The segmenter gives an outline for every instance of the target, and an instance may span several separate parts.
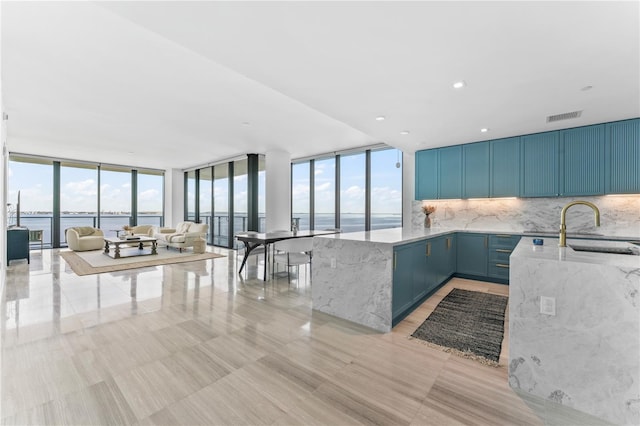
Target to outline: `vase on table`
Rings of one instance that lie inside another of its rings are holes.
[[[424,223],[424,227],[426,228],[430,228],[431,226],[431,220],[429,215],[427,213],[425,216]]]

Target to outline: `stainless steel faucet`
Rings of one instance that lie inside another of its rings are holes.
[[[584,205],[588,206],[594,210],[595,216],[595,226],[600,226],[600,213],[598,208],[592,203],[585,201],[575,201],[568,204],[562,209],[561,214],[561,219],[559,239],[559,247],[566,247],[566,213],[568,209],[572,206],[577,205]]]

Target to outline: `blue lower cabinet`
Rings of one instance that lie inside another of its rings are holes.
[[[414,273],[413,269],[414,259],[413,244],[398,246],[394,248],[393,261],[393,274],[392,297],[392,316],[395,318],[400,315],[412,305],[413,301],[413,281]]]
[[[513,250],[519,242],[521,237],[517,235],[501,234],[494,235],[489,235],[489,241],[488,278],[495,280],[502,283],[508,284],[509,277],[510,257]]]
[[[457,233],[457,274],[468,275],[483,277],[487,277],[488,248],[488,234],[464,233]]]

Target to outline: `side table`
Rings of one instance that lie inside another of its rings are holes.
[[[7,265],[9,265],[9,261],[17,259],[27,259],[28,263],[30,263],[29,247],[29,230],[26,228],[21,228],[16,227],[7,229]]]

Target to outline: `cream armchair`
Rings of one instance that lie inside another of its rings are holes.
[[[102,230],[91,227],[74,227],[66,229],[66,240],[69,248],[74,251],[83,251],[96,250],[104,248],[104,234]]]
[[[175,228],[157,227],[152,230],[153,235],[152,236],[157,239],[158,244],[176,248],[182,251],[182,248],[193,247],[195,241],[205,238],[208,230],[208,224],[189,222],[179,222]]]
[[[130,228],[130,233],[135,236],[145,236],[152,237],[154,232],[153,230],[154,226],[152,225],[138,225]]]

